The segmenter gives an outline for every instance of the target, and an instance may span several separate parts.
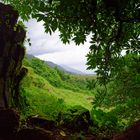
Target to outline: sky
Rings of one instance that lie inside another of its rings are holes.
[[[89,51],[90,42],[90,38],[88,36],[87,41],[84,45],[76,46],[74,42],[72,42],[69,44],[64,45],[61,41],[59,37],[59,33],[58,31],[50,35],[44,32],[43,22],[37,22],[37,21],[32,19],[32,20],[29,21],[25,23],[25,25],[27,28],[27,38],[30,38],[31,40],[31,46],[28,45],[28,43],[25,44],[26,48],[26,52],[29,54],[31,54],[43,60],[50,61],[62,66],[64,65],[74,69],[78,70],[87,74],[91,74],[94,72],[90,70],[86,70],[87,66],[86,65],[86,56]]]

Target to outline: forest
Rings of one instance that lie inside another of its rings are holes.
[[[30,1],[26,0],[21,1],[15,0],[2,0],[0,4],[0,139],[3,140],[140,140],[140,4],[139,0],[62,0],[34,0]],[[51,67],[45,62],[33,56],[28,55],[24,46],[25,42],[32,46],[30,39],[26,38],[26,28],[23,22],[34,18],[38,21],[43,21],[45,32],[51,34],[58,30],[60,33],[60,39],[65,44],[74,41],[76,45],[83,44],[89,34],[91,37],[91,44],[89,53],[87,55],[87,61],[88,69],[92,70],[96,69],[96,74],[92,75],[81,75],[69,73],[62,70],[57,67]]]

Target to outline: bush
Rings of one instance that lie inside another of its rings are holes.
[[[119,130],[118,121],[117,117],[114,113],[110,111],[111,112],[106,112],[101,109],[97,108],[93,108],[91,112],[91,117],[94,123],[94,130],[96,134],[100,137],[110,137]]]
[[[103,86],[97,89],[97,91],[95,97],[94,106],[95,106],[101,109],[99,110],[94,110],[94,114],[98,114],[98,119],[100,116],[104,116],[100,119],[105,120],[105,124],[104,125],[104,121],[97,121],[100,122],[98,123],[106,126],[106,122],[107,124],[108,122],[106,119],[106,114],[107,116],[111,122],[111,125],[109,121],[108,127],[112,127],[111,129],[115,128],[116,126],[117,125],[118,128],[122,128],[125,127],[133,122],[139,118],[140,112],[139,107],[140,109],[140,95],[139,97],[140,89],[140,56],[134,55],[136,54],[130,54],[132,55],[127,55],[121,58],[120,61],[121,62],[119,68],[113,71],[115,72],[116,70],[116,75],[112,77],[112,81],[107,84],[103,89]],[[118,118],[118,124],[116,124],[114,126],[114,121],[112,125],[112,115],[113,115]],[[109,113],[103,112],[101,111],[105,110]]]

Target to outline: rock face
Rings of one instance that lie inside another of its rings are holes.
[[[130,126],[123,132],[121,134],[114,137],[113,140],[140,140],[140,120],[134,123],[134,124]]]
[[[56,140],[55,137],[48,132],[42,129],[36,128],[25,128],[27,129],[23,129],[19,131],[15,140]]]
[[[27,126],[30,127],[34,127],[32,128],[37,127],[43,128],[47,130],[52,130],[56,128],[56,122],[52,120],[48,120],[44,118],[33,116],[32,116],[28,118],[27,122]]]
[[[68,110],[67,113],[60,114],[59,117],[61,123],[62,121],[62,126],[69,129],[71,131],[78,132],[82,131],[86,132],[88,129],[91,122],[90,119],[90,115],[89,110],[84,108],[81,106],[74,106],[74,107]]]
[[[9,109],[3,109],[5,110],[0,110],[0,140],[15,140],[15,136],[18,130],[19,126],[19,117],[18,113],[13,110]]]
[[[13,99],[17,100],[18,98],[18,90],[19,84],[21,80],[24,76],[27,71],[25,68],[21,69],[22,63],[22,59],[24,58],[25,50],[23,46],[22,47],[25,37],[26,33],[21,26],[17,25],[18,13],[18,12],[13,9],[14,8],[9,5],[5,5],[1,3],[0,4],[0,108],[7,108],[11,106],[13,102]]]

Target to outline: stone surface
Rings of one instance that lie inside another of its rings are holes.
[[[27,121],[27,126],[30,127],[38,127],[43,128],[47,130],[52,130],[56,128],[56,122],[52,120],[47,120],[49,119],[38,117],[39,116],[35,117],[37,116],[32,116],[28,118]]]
[[[16,134],[18,129],[19,129],[19,116],[17,112],[11,109],[3,109],[5,110],[0,110],[0,140],[2,139],[3,140],[14,140],[14,138]]]
[[[8,5],[3,5],[5,4],[0,3],[0,108],[7,108],[13,105],[13,99],[17,99],[18,97],[18,88],[20,81],[21,80],[23,76],[23,72],[22,67],[21,69],[22,63],[22,59],[24,58],[25,50],[23,46],[23,42],[25,38],[26,33],[22,27],[16,24],[18,19],[18,12],[13,9],[12,6]],[[21,75],[22,73],[22,77]],[[26,72],[24,74],[27,72],[23,71]]]
[[[125,131],[118,135],[114,136],[113,140],[140,140],[140,120],[137,121],[132,125],[127,128],[126,129]]]
[[[23,129],[19,131],[17,135],[16,140],[56,140],[55,137],[56,136],[52,136],[54,135],[50,133],[52,132],[48,132],[42,129],[36,128],[25,128],[27,129]]]
[[[88,129],[90,124],[90,115],[89,110],[84,108],[80,106],[74,106],[74,107],[70,109],[65,113],[63,115],[63,113],[59,115],[60,121],[61,123],[62,121],[62,126],[67,128],[72,131],[77,132],[84,131],[85,133]]]

